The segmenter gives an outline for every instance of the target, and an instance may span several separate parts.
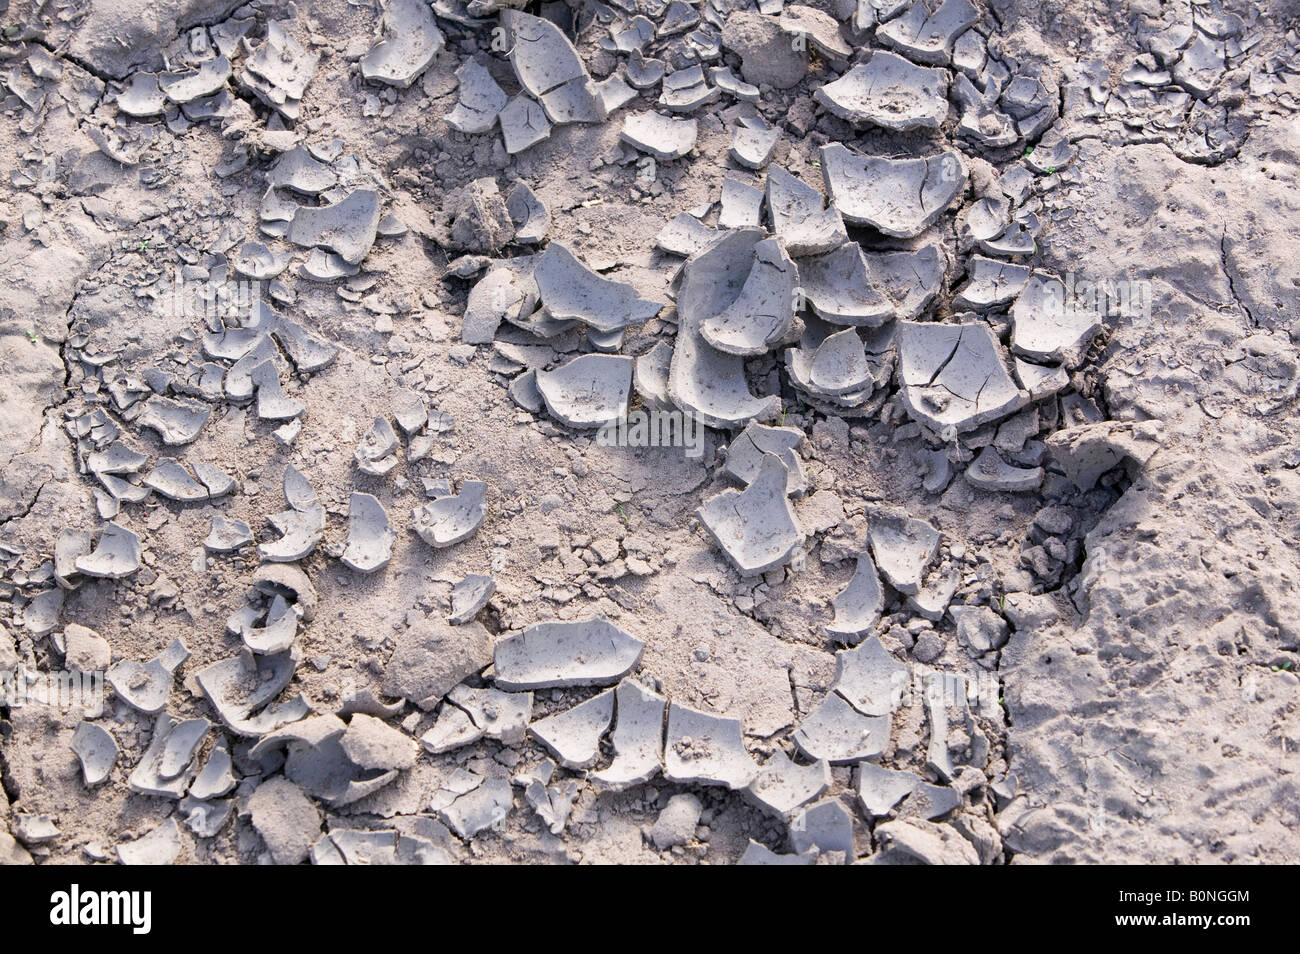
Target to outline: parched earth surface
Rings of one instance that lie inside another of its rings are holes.
[[[3,2],[0,240],[0,771],[0,860],[12,863],[1292,863],[1300,861],[1300,598],[1300,363],[1300,5],[1177,0],[1090,4],[941,0],[612,0],[606,3],[214,0]],[[677,440],[654,442],[616,420],[675,423]]]

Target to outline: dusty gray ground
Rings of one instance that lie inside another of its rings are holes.
[[[213,515],[245,520],[264,543],[287,464],[306,474],[329,513],[324,543],[302,562],[319,592],[320,608],[295,638],[302,658],[285,698],[301,692],[317,714],[335,712],[349,692],[380,691],[402,634],[446,616],[451,585],[468,573],[492,573],[498,588],[480,620],[497,638],[541,620],[605,616],[646,643],[636,678],[680,704],[742,720],[749,755],[796,754],[790,735],[829,693],[838,648],[823,631],[878,507],[907,512],[944,532],[939,560],[961,573],[953,605],[983,606],[1010,622],[1006,646],[983,652],[959,636],[952,615],[928,622],[890,590],[875,634],[899,663],[998,682],[1001,698],[946,726],[953,778],[934,770],[933,722],[917,699],[897,708],[881,763],[956,789],[959,805],[933,820],[871,818],[857,801],[855,767],[836,764],[825,796],[852,818],[852,851],[823,846],[822,862],[1300,862],[1298,508],[1300,61],[1296,3],[979,3],[978,29],[1015,75],[1035,75],[1060,96],[1050,130],[993,154],[956,135],[957,105],[940,131],[899,134],[857,130],[816,106],[811,93],[845,72],[814,53],[807,76],[787,91],[763,86],[758,111],[783,132],[773,163],[822,188],[817,148],[830,141],[893,157],[960,148],[974,171],[966,195],[927,232],[949,259],[942,292],[923,318],[950,322],[967,259],[957,218],[1046,135],[1078,149],[1067,168],[1034,174],[1040,229],[1034,253],[1014,259],[1055,274],[1150,284],[1150,310],[1113,312],[1062,394],[1038,402],[1036,440],[1086,419],[1135,423],[1160,446],[1144,464],[1116,467],[1085,493],[1063,478],[1052,457],[1036,490],[1014,493],[975,489],[961,469],[993,436],[988,427],[947,444],[909,424],[896,387],[870,416],[847,418],[812,409],[790,385],[776,352],[748,362],[752,390],[782,395],[785,425],[803,428],[808,494],[794,504],[808,540],[789,567],[741,578],[694,518],[695,507],[732,484],[719,471],[730,434],[712,429],[702,459],[671,449],[612,448],[512,401],[505,386],[523,369],[492,346],[460,342],[469,281],[449,275],[448,219],[460,189],[477,178],[526,182],[552,212],[551,233],[593,268],[663,302],[679,258],[655,250],[655,234],[678,213],[718,200],[724,174],[763,184],[727,156],[737,116],[728,95],[695,111],[699,141],[686,157],[653,165],[618,139],[625,114],[653,109],[657,86],[599,123],[556,126],[548,140],[511,157],[496,131],[466,136],[444,120],[458,100],[456,70],[474,55],[512,95],[519,83],[493,41],[494,12],[477,28],[439,17],[447,47],[407,90],[363,82],[358,63],[372,45],[380,15],[369,4],[256,2],[73,0],[6,5],[0,261],[0,531],[4,569],[0,669],[64,670],[54,636],[79,623],[108,640],[113,660],[149,661],[179,636],[190,650],[166,705],[172,717],[212,720],[201,757],[224,735],[235,756],[234,813],[213,837],[199,837],[174,799],[134,793],[127,784],[154,731],[154,719],[110,695],[100,719],[123,751],[106,783],[88,789],[69,743],[85,712],[35,704],[0,708],[0,858],[52,864],[117,858],[115,848],[178,819],[181,863],[247,862],[305,854],[268,844],[284,832],[398,831],[434,859],[470,862],[735,863],[752,840],[784,854],[799,845],[799,823],[766,813],[726,787],[655,780],[614,794],[572,772],[578,800],[562,834],[548,832],[518,786],[505,819],[464,840],[438,815],[458,769],[492,780],[523,775],[547,756],[538,743],[482,741],[418,760],[378,793],[342,808],[311,801],[295,818],[258,818],[257,790],[281,775],[224,728],[192,674],[241,648],[225,621],[242,605],[258,560],[254,546],[229,556],[203,550]],[[181,382],[202,364],[203,318],[160,312],[155,300],[180,266],[236,253],[250,239],[295,256],[279,279],[294,298],[277,309],[341,350],[324,370],[281,378],[307,411],[289,449],[250,405],[217,399],[197,441],[168,449],[136,421],[141,390],[123,407],[112,386],[157,369]],[[142,453],[213,463],[238,479],[238,492],[210,504],[125,503],[115,520],[142,538],[144,567],[122,580],[81,579],[50,626],[28,604],[57,587],[50,559],[60,531],[104,528],[76,422],[98,409]],[[406,234],[377,240],[354,280],[316,283],[298,275],[308,250],[259,233],[259,211],[277,153],[334,139],[361,163]],[[171,105],[161,119],[120,116],[114,95],[132,73],[201,61],[208,28],[234,15],[258,45],[271,18],[321,59],[295,123],[281,123],[233,77],[226,117],[190,123]],[[404,388],[454,420],[425,459],[376,478],[356,469],[355,444]],[[486,481],[488,517],[473,537],[433,550],[408,529],[410,512],[425,501],[421,477]],[[340,563],[352,491],[376,494],[400,532],[388,567],[366,576]],[[1197,30],[1227,55],[1207,73],[1139,84],[1131,68],[1155,74]],[[617,7],[588,8],[576,46],[595,79],[624,70],[625,55],[600,48]],[[670,797],[694,793],[704,810],[683,844],[661,850],[648,834]],[[620,352],[636,356],[676,334],[673,309],[630,330]],[[947,446],[959,470],[945,490],[927,493],[920,451]],[[850,30],[853,7],[812,0],[839,20],[857,61],[878,47],[871,30]],[[417,740],[438,716],[407,703],[387,723]],[[539,690],[533,717],[563,711],[595,691]],[[139,161],[123,165],[102,151],[91,130],[122,137]],[[548,368],[591,346],[580,336],[538,359]],[[909,825],[915,851],[875,831],[882,824]],[[853,229],[869,249],[909,246]],[[491,686],[487,658],[468,684]],[[33,816],[47,816],[60,833],[43,835]]]

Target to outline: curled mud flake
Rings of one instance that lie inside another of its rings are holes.
[[[385,0],[380,25],[381,38],[360,62],[361,75],[364,80],[407,89],[430,66],[445,44],[429,4],[421,0]]]
[[[397,531],[392,528],[382,504],[372,494],[352,493],[350,503],[347,545],[341,557],[343,564],[361,572],[371,573],[385,566],[391,558],[393,545],[397,537]]]
[[[550,213],[544,202],[522,181],[516,181],[506,196],[506,208],[516,228],[514,242],[525,245],[537,245],[545,240],[551,228],[552,221]]]
[[[653,410],[670,410],[673,406],[669,395],[668,378],[673,356],[673,347],[665,342],[659,342],[647,352],[636,359],[634,367],[633,380],[636,393],[646,407]]]
[[[237,783],[229,750],[224,738],[220,738],[214,747],[189,788],[189,796],[204,801],[221,797],[231,792]]]
[[[878,327],[896,316],[894,303],[875,285],[871,268],[860,246],[854,242],[847,242],[830,252],[802,259],[799,266],[800,288],[817,315],[827,322],[839,325]]]
[[[136,420],[137,425],[154,430],[164,445],[175,446],[191,443],[198,437],[211,413],[211,408],[196,402],[171,399],[155,395],[145,402],[144,409]]]
[[[867,716],[887,716],[897,707],[908,677],[908,668],[895,660],[878,638],[873,637],[855,648],[836,652],[836,675],[832,688],[861,713]]]
[[[734,301],[719,313],[704,318],[699,325],[701,335],[709,345],[724,353],[742,356],[755,356],[765,353],[788,333],[794,319],[794,298],[799,279],[795,265],[777,240],[769,239],[755,244],[753,262],[739,294]]]
[[[856,66],[839,79],[820,88],[814,94],[814,98],[832,113],[859,127],[872,125],[898,131],[914,129],[938,129],[948,115],[948,77],[946,71],[917,66],[893,53],[878,50],[866,64]]]
[[[551,621],[534,624],[497,642],[494,653],[496,685],[509,690],[526,690],[557,687],[613,684],[633,670],[640,661],[644,643],[600,616],[578,621]]]
[[[944,0],[935,8],[933,0],[916,0],[901,15],[889,20],[877,29],[876,37],[881,43],[899,50],[917,62],[943,66],[949,62],[957,39],[979,20],[979,10],[968,0]]]
[[[794,427],[772,427],[752,422],[733,439],[728,449],[723,471],[748,486],[760,473],[765,455],[776,455],[787,468],[787,496],[801,496],[806,490],[806,477],[801,458],[796,451],[805,438],[803,431]]]
[[[619,355],[587,354],[573,359],[553,371],[538,371],[536,375],[537,387],[551,415],[570,427],[599,427],[626,417],[631,386],[634,358]]]
[[[741,426],[757,419],[769,419],[779,414],[780,398],[776,394],[759,400],[749,390],[741,358],[720,352],[706,342],[699,329],[704,320],[723,311],[738,298],[753,265],[755,245],[764,239],[760,229],[731,230],[683,265],[678,301],[678,332],[673,352],[668,385],[670,397],[678,408],[710,426],[725,428]]]
[[[496,589],[495,580],[490,576],[482,574],[470,574],[453,586],[450,598],[451,612],[446,620],[454,625],[464,624],[472,620],[487,603]]]
[[[209,533],[204,542],[205,548],[210,551],[225,553],[237,551],[253,541],[252,531],[247,523],[218,514],[213,516]]]
[[[924,573],[936,556],[943,535],[930,524],[920,519],[880,515],[871,519],[868,536],[875,564],[888,583],[901,593],[914,595],[919,591]]]
[[[663,306],[662,302],[641,299],[631,285],[603,278],[577,260],[569,250],[558,242],[552,242],[537,261],[534,274],[542,303],[552,317],[561,320],[577,320],[600,332],[612,332],[653,319]]]
[[[885,817],[890,814],[899,803],[917,789],[924,782],[920,777],[910,772],[892,770],[870,763],[863,762],[858,768],[857,789],[858,800],[865,814],[872,819]]]
[[[131,575],[140,568],[142,553],[140,538],[135,533],[116,523],[110,521],[101,533],[94,550],[87,554],[76,558],[75,565],[77,572],[87,576],[116,579]]]
[[[656,236],[656,247],[670,254],[688,257],[700,251],[718,237],[717,231],[706,226],[696,217],[688,213],[683,212],[670,221]]]
[[[505,779],[488,779],[481,785],[459,797],[447,807],[440,810],[439,817],[462,839],[469,840],[482,831],[504,820],[513,807],[513,792],[509,781]]]
[[[168,100],[177,104],[186,104],[226,89],[226,84],[232,74],[231,63],[225,56],[219,56],[201,64],[197,69],[183,72],[158,74],[159,87]]]
[[[804,536],[786,493],[788,474],[779,457],[766,453],[753,482],[742,492],[728,490],[709,499],[696,512],[703,526],[715,540],[729,561],[742,575],[755,576],[784,565],[803,542]]]
[[[258,281],[268,281],[280,275],[288,266],[293,258],[292,253],[288,252],[277,254],[262,242],[245,242],[232,263],[236,273]]]
[[[182,836],[175,816],[170,818],[140,838],[117,846],[118,860],[125,865],[141,865],[156,866],[173,864],[179,855],[182,847]]]
[[[1036,273],[1029,277],[1012,309],[1013,327],[1011,341],[1012,352],[1026,359],[1041,364],[1061,364],[1068,370],[1077,367],[1094,338],[1103,328],[1099,312],[1088,308],[1080,308],[1068,301],[1064,283],[1054,276]]]
[[[143,483],[163,496],[176,501],[190,503],[210,500],[207,488],[192,477],[180,462],[172,458],[160,458],[152,471],[144,478]]]
[[[834,613],[834,621],[825,627],[826,634],[842,642],[855,642],[873,629],[880,618],[884,603],[883,590],[873,561],[867,552],[863,551],[858,556],[854,574],[844,589],[831,599],[831,603]]]
[[[985,490],[1007,492],[1028,492],[1036,490],[1042,483],[1044,472],[1041,467],[1024,468],[1007,463],[992,446],[986,446],[966,470],[967,481],[974,487]]]
[[[651,112],[631,114],[625,118],[620,135],[622,141],[660,160],[669,161],[685,156],[695,147],[698,133],[698,124],[694,118],[678,119]]]
[[[459,495],[445,496],[414,509],[412,513],[412,528],[426,544],[438,548],[449,546],[464,540],[476,532],[483,522],[487,512],[485,482],[469,480],[462,482]]]
[[[357,265],[364,259],[374,243],[380,218],[380,198],[375,190],[361,188],[352,192],[342,201],[317,208],[299,207],[294,213],[287,236],[291,242],[304,247],[318,247],[337,253],[348,265]]]
[[[266,617],[261,626],[249,625],[242,628],[241,632],[245,645],[256,654],[271,655],[282,653],[291,648],[298,629],[299,617],[292,605],[283,596],[275,595],[266,612]]]
[[[93,723],[83,721],[79,723],[72,739],[71,747],[81,763],[84,784],[89,787],[99,785],[107,779],[117,761],[119,754],[119,748],[113,736],[104,728]]]
[[[826,253],[844,244],[848,239],[841,213],[833,200],[828,207],[822,193],[779,167],[772,167],[767,171],[766,200],[773,230],[792,256],[799,257]]]
[[[983,256],[976,255],[971,257],[967,265],[967,283],[957,290],[953,303],[955,308],[983,312],[1004,306],[1016,299],[1025,287],[1030,275],[1030,267],[991,259]]]
[[[167,107],[167,97],[160,87],[158,73],[141,72],[132,75],[126,86],[116,94],[116,100],[119,110],[126,115],[138,118],[149,118],[163,115]]]
[[[521,93],[511,99],[498,115],[505,147],[510,156],[525,150],[549,137],[551,130],[551,125],[542,106],[525,94]]]
[[[848,222],[858,225],[868,225],[890,236],[905,238],[918,236],[952,206],[965,191],[969,176],[964,162],[954,149],[929,158],[895,159],[859,155],[836,142],[821,147],[822,170],[826,185],[835,205]]]
[[[122,660],[110,667],[106,673],[107,680],[117,694],[133,708],[148,714],[160,713],[166,706],[173,686],[175,670],[189,658],[189,651],[178,637],[165,650],[152,660],[143,664],[128,660]]]
[[[1017,386],[1007,370],[1001,346],[987,324],[981,321],[955,325],[943,325],[899,321],[898,337],[900,382],[903,386],[904,406],[914,419],[940,433],[950,428],[956,433],[968,432],[987,422],[1002,419],[1028,404],[1029,396]]]

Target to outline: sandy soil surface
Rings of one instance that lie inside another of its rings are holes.
[[[1300,7],[1293,2],[926,0],[620,0],[520,5],[456,1],[4,0],[0,212],[0,861],[12,863],[1294,863],[1300,860],[1300,598],[1300,363]],[[677,424],[661,447],[636,422]]]

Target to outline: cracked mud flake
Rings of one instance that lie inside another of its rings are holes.
[[[456,626],[471,621],[487,603],[495,591],[496,583],[492,576],[481,574],[469,574],[453,586],[450,598],[451,613],[446,620]]]
[[[194,674],[198,685],[229,729],[241,736],[260,736],[307,715],[308,708],[302,695],[278,705],[272,702],[289,683],[301,657],[296,649],[276,655],[256,655],[246,649],[240,655],[216,661]]]
[[[444,39],[429,5],[421,0],[383,0],[380,30],[382,37],[361,60],[360,66],[363,79],[404,89],[409,87],[432,63],[444,46]]]
[[[545,94],[575,79],[586,79],[587,72],[576,50],[560,29],[551,21],[514,9],[506,9],[501,12],[501,22],[513,42],[508,56],[522,86],[535,97],[540,98]]]
[[[150,714],[161,712],[166,707],[172,688],[175,671],[189,658],[189,652],[178,636],[159,656],[143,664],[128,660],[120,660],[107,670],[106,679],[120,697],[135,709]]]
[[[822,172],[827,189],[840,213],[850,223],[870,226],[889,236],[907,238],[918,236],[954,204],[966,189],[969,174],[958,152],[950,150],[929,158],[897,159],[857,154],[837,142],[821,147]]]
[[[764,810],[776,816],[789,819],[801,806],[817,799],[830,788],[832,780],[830,763],[822,759],[802,765],[796,763],[778,748],[763,765],[744,793],[747,799]]]
[[[914,129],[938,129],[948,115],[948,80],[946,71],[917,66],[897,55],[886,51],[876,51],[866,64],[856,66],[839,79],[816,90],[813,97],[832,113],[860,127],[871,125],[899,131]]]
[[[513,791],[508,779],[486,779],[483,784],[458,798],[448,806],[439,811],[440,817],[461,839],[469,840],[482,831],[505,819],[513,807]]]
[[[833,200],[827,207],[825,197],[817,190],[779,167],[772,167],[768,170],[766,184],[766,201],[773,231],[783,242],[790,255],[797,257],[821,254],[831,251],[845,243],[848,239],[841,214]]]
[[[506,150],[509,154],[514,155],[525,150],[550,136],[551,125],[542,106],[521,92],[511,99],[501,111],[498,117]]]
[[[789,839],[790,847],[796,855],[815,850],[821,854],[836,853],[842,855],[842,863],[849,863],[855,856],[853,837],[853,820],[847,809],[836,798],[829,798],[800,811],[791,823]]]
[[[891,716],[868,717],[857,710],[837,692],[831,691],[803,720],[792,735],[792,739],[801,752],[810,759],[824,759],[834,765],[854,763],[879,757],[888,748],[891,725]]]
[[[979,10],[968,0],[944,0],[936,6],[932,0],[915,0],[902,15],[889,20],[879,27],[876,34],[878,40],[888,46],[898,49],[916,62],[943,65],[949,62],[956,39],[979,20]]]
[[[756,356],[767,352],[788,332],[794,320],[794,301],[799,279],[797,269],[779,241],[766,238],[753,246],[753,260],[738,296],[722,311],[704,318],[699,323],[700,333],[707,343],[721,352],[741,356]]]
[[[620,140],[663,161],[678,159],[686,155],[695,147],[698,133],[697,121],[693,118],[678,119],[651,112],[631,114],[625,118],[620,134]]]
[[[528,728],[530,735],[539,740],[563,767],[574,770],[589,769],[600,756],[600,741],[609,728],[614,716],[615,691],[610,689],[564,711],[531,723]]]
[[[765,454],[756,476],[744,491],[727,490],[707,500],[696,512],[701,523],[722,550],[728,561],[743,575],[754,576],[784,565],[803,542],[804,535],[787,496],[788,475],[784,465],[776,455]]]
[[[700,251],[718,237],[717,230],[704,225],[699,219],[684,211],[671,220],[656,236],[656,245],[660,250],[683,257],[688,257]]]
[[[634,358],[620,355],[588,354],[573,359],[552,371],[537,371],[536,384],[549,412],[559,421],[572,427],[600,427],[626,417],[632,381]]]
[[[804,440],[805,434],[798,428],[769,426],[751,422],[730,444],[723,469],[725,473],[748,485],[759,475],[765,455],[776,455],[787,469],[787,496],[801,496],[806,490],[806,478],[801,457],[795,452]]]
[[[517,633],[498,640],[494,650],[496,684],[507,690],[520,690],[591,685],[611,685],[636,668],[645,644],[600,615],[578,621],[551,621],[536,623]]]
[[[772,159],[774,155],[781,138],[780,128],[761,129],[743,126],[736,126],[729,152],[730,157],[746,169],[763,170]]]
[[[374,189],[358,188],[341,201],[316,208],[301,206],[294,212],[286,238],[299,246],[324,248],[337,254],[348,264],[357,265],[364,259],[375,242],[380,216],[380,201],[378,193]]]
[[[424,542],[436,548],[451,546],[473,535],[483,523],[487,513],[486,494],[486,484],[480,481],[467,480],[462,482],[459,494],[445,496],[416,508],[412,512],[412,528]]]
[[[664,716],[667,705],[667,698],[628,678],[621,681],[614,691],[616,702],[615,726],[612,735],[614,759],[607,768],[593,774],[590,778],[602,787],[618,791],[646,782],[662,769],[664,754]]]
[[[887,716],[897,708],[909,671],[906,665],[895,660],[878,638],[874,637],[855,648],[836,652],[836,674],[832,688],[862,714],[869,716]]]
[[[952,325],[921,323],[903,321],[898,323],[899,374],[906,409],[914,419],[940,433],[950,427],[957,433],[965,433],[984,423],[1010,415],[1028,403],[1028,395],[1017,387],[1006,368],[1001,346],[987,324],[981,321]]]
[[[181,72],[158,74],[158,82],[161,90],[168,100],[177,104],[185,104],[225,89],[232,72],[230,60],[223,56],[218,56],[199,65],[198,69]]]
[[[924,520],[884,514],[872,517],[868,531],[868,538],[876,566],[889,584],[901,593],[914,594],[918,592],[925,572],[936,556],[942,537],[942,533]]]
[[[1007,463],[992,446],[986,446],[966,470],[966,480],[976,488],[993,491],[1025,493],[1036,490],[1042,482],[1045,473],[1041,467],[1020,467]]]
[[[141,541],[136,533],[114,522],[110,522],[102,530],[93,550],[88,554],[75,558],[76,571],[86,576],[115,579],[126,577],[140,569],[142,552]]]
[[[923,780],[914,773],[889,769],[865,761],[857,768],[857,795],[859,803],[869,818],[880,818],[889,815],[899,803],[917,789]]]
[[[758,767],[744,747],[741,720],[707,713],[675,702],[669,705],[665,750],[664,775],[672,781],[724,786],[732,790],[743,789],[751,783],[758,773]]]
[[[1018,355],[1039,364],[1061,364],[1071,370],[1079,364],[1092,339],[1103,328],[1099,312],[1085,308],[1079,308],[1067,300],[1067,291],[1063,282],[1054,276],[1036,272],[1028,278],[1012,309],[1012,350]]]
[[[176,446],[190,443],[197,439],[211,413],[211,409],[196,402],[171,399],[155,395],[146,400],[143,410],[135,422],[140,426],[154,430],[164,445]]]
[[[839,325],[878,327],[895,316],[895,304],[875,285],[873,271],[861,247],[855,242],[847,242],[832,251],[802,259],[799,264],[800,287],[817,315],[827,322]]]
[[[975,254],[969,259],[966,284],[957,290],[954,300],[954,307],[979,311],[984,311],[1004,305],[1016,299],[1021,293],[1029,279],[1031,270],[1029,266],[999,261]]]

